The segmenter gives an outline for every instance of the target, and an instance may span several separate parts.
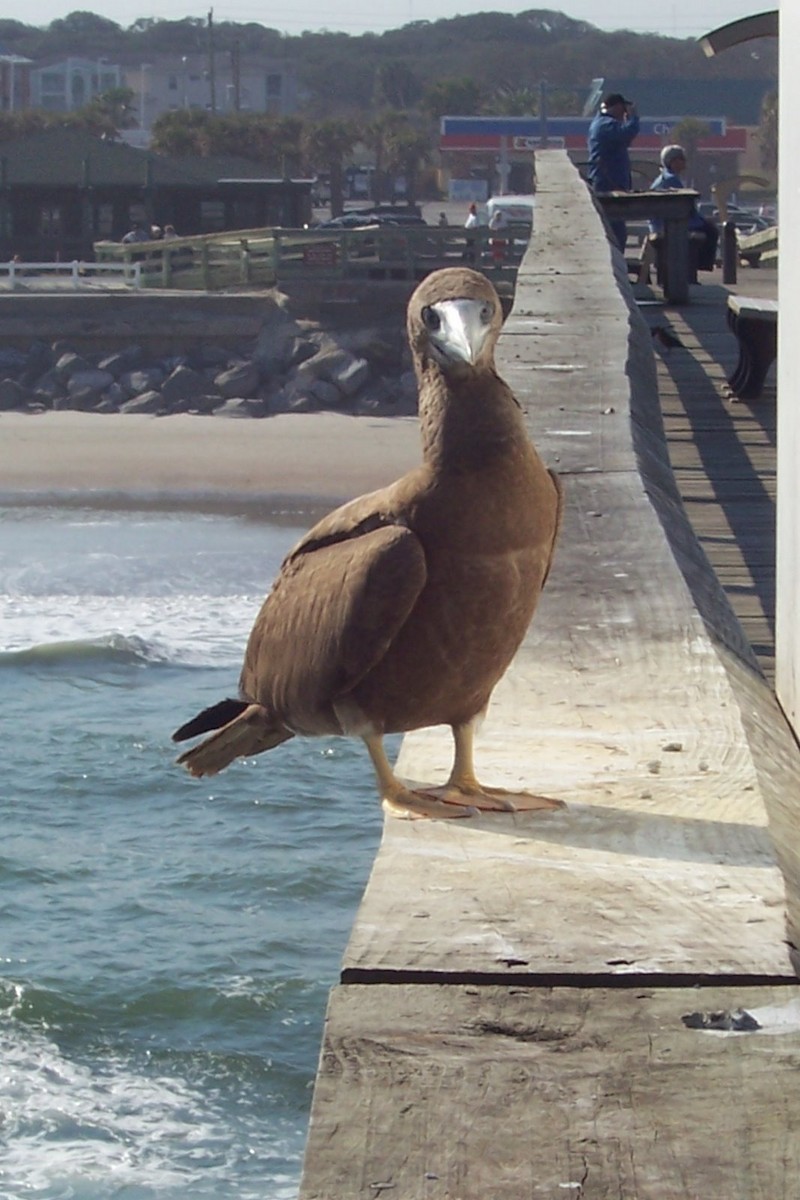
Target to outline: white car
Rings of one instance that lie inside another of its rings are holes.
[[[533,194],[510,195],[493,196],[486,203],[487,220],[490,224],[494,213],[499,210],[503,212],[509,224],[529,224],[533,226],[535,202],[535,198]]]

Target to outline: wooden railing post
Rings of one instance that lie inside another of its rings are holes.
[[[738,251],[736,226],[733,221],[726,220],[723,226],[723,243],[722,250],[723,284],[736,284],[738,268]]]
[[[251,256],[247,239],[244,238],[240,240],[241,281],[248,284],[252,282],[252,271]]]

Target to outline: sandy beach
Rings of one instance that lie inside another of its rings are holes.
[[[416,419],[355,417],[330,413],[281,415],[264,420],[218,419],[184,415],[165,417],[58,412],[39,415],[8,413],[0,414],[0,500],[7,503],[81,496],[85,500],[126,497],[156,501],[236,500],[311,499],[337,502],[384,485],[420,461],[419,434]]]

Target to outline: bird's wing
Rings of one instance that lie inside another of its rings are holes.
[[[563,520],[564,508],[564,495],[563,486],[559,477],[553,470],[547,470],[555,489],[557,502],[556,517],[552,541],[550,547],[549,556],[541,586],[543,588],[547,580],[552,564],[554,552]]]
[[[361,498],[325,517],[301,540],[287,558],[255,622],[247,648],[241,679],[242,695],[264,705],[291,728],[314,733],[333,703],[352,689],[383,656],[410,613],[427,578],[425,555],[418,538],[386,504],[392,489],[371,496]]]

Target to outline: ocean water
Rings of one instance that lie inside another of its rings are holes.
[[[276,522],[249,515],[34,506],[0,508],[0,702],[3,714],[0,809],[0,1197],[42,1200],[186,1200],[279,1200],[296,1196],[325,1006],[379,840],[382,822],[368,758],[360,744],[342,740],[294,740],[259,758],[238,762],[214,779],[197,781],[175,766],[171,731],[205,705],[235,692],[241,655],[253,617],[284,553],[311,519],[310,513],[286,513]]]

